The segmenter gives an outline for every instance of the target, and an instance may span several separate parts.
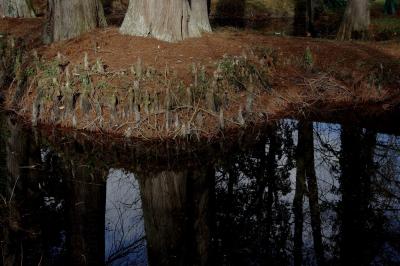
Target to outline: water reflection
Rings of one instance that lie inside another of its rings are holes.
[[[272,265],[331,265],[400,264],[400,138],[357,126],[285,120],[270,125],[265,133],[253,136],[257,141],[240,145],[211,147],[208,152],[196,153],[191,156],[175,157],[173,161],[162,163],[150,159],[138,160],[140,153],[117,144],[108,150],[96,144],[86,144],[78,139],[58,138],[57,143],[39,133],[24,129],[11,118],[3,116],[0,123],[1,143],[0,147],[1,243],[3,265]]]
[[[105,237],[106,265],[118,265],[125,264],[146,265],[146,259],[147,257],[143,215],[139,184],[135,176],[120,169],[110,169],[107,182],[105,221]]]

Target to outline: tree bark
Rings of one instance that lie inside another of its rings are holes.
[[[17,17],[26,18],[31,18],[35,17],[35,14],[33,10],[32,5],[30,0],[0,0],[0,16],[3,17],[10,17],[19,18]]]
[[[320,14],[322,13],[324,4],[322,0],[296,0],[295,10],[294,25],[294,34],[300,36],[309,36],[316,37],[317,33],[314,25]]]
[[[338,32],[337,39],[342,40],[349,40],[353,38],[365,38],[367,35],[370,22],[370,18],[369,1],[367,0],[349,0],[345,11],[342,23]]]
[[[104,27],[107,25],[104,14],[102,3],[100,0],[87,0],[83,1],[79,0],[49,0],[48,5],[48,18],[45,35],[45,42],[49,43],[74,38],[97,27]]]
[[[130,0],[128,10],[123,23],[120,29],[121,33],[130,35],[143,36],[151,36],[164,41],[175,42],[183,40],[192,37],[200,37],[202,32],[211,30],[208,19],[207,4],[206,0],[192,0],[190,5],[188,0]]]
[[[196,23],[199,30],[205,32],[211,32],[211,27],[208,16],[208,12],[207,1],[203,0],[191,0],[191,6],[192,14],[191,21],[195,21],[193,22]]]

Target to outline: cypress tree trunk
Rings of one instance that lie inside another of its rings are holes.
[[[314,26],[315,21],[323,10],[324,3],[320,0],[296,0],[295,10],[294,25],[294,31],[295,35],[301,36],[305,36],[310,35],[314,37],[318,34]]]
[[[49,0],[48,5],[48,21],[46,26],[45,39],[46,43],[70,39],[76,37],[97,27],[104,27],[107,25],[104,14],[102,3],[100,0],[87,0],[83,1],[79,0]]]
[[[30,18],[35,17],[35,14],[32,7],[31,0],[0,0],[0,16],[3,17],[13,17],[18,18],[16,17]]]
[[[205,32],[211,32],[211,27],[208,16],[208,12],[207,1],[203,0],[191,0],[191,6],[192,14],[191,21],[193,21],[196,23],[199,30]]]
[[[188,0],[130,0],[128,10],[123,23],[120,29],[121,33],[130,35],[143,36],[151,36],[164,41],[173,42],[180,41],[190,37],[200,37],[202,31],[212,31],[208,21],[207,0],[192,0],[190,5]]]
[[[345,11],[343,20],[340,28],[338,34],[337,38],[340,40],[349,40],[353,38],[364,38],[367,36],[369,24],[370,24],[370,20],[369,1],[367,0],[349,0]]]

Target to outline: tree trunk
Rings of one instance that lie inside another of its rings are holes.
[[[3,17],[12,17],[16,18],[18,17],[27,18],[31,18],[35,17],[35,14],[33,10],[32,5],[30,0],[0,0],[0,16]]]
[[[207,1],[203,0],[191,0],[191,11],[192,9],[191,15],[192,13],[191,21],[193,21],[196,23],[199,30],[205,32],[211,32],[211,27],[208,16],[208,12]]]
[[[319,16],[322,12],[324,8],[324,3],[320,0],[296,0],[295,8],[294,27],[294,34],[298,36],[310,36],[315,37],[318,35],[316,31],[315,25],[314,25]]]
[[[105,27],[107,23],[105,19],[102,3],[100,0],[87,0],[83,1],[79,0],[49,0],[48,7],[48,21],[46,26],[45,41],[46,43],[70,39],[76,37],[97,27]]]
[[[384,8],[385,14],[391,15],[395,15],[396,13],[397,8],[397,4],[396,0],[386,0],[385,3]]]
[[[192,0],[190,5],[188,0],[130,0],[128,10],[120,30],[124,34],[142,36],[151,36],[164,41],[173,42],[180,41],[190,37],[200,37],[202,31],[212,31],[208,19],[207,4],[206,0]]]
[[[349,40],[353,38],[365,38],[367,35],[370,22],[369,0],[349,0],[345,11],[343,20],[338,33],[337,38],[340,40]]]

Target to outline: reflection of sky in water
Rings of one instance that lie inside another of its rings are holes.
[[[141,203],[139,185],[133,174],[124,172],[123,170],[115,169],[110,169],[107,181],[105,225],[105,244],[106,260],[109,265],[147,265],[147,260],[144,226],[143,215]]]

